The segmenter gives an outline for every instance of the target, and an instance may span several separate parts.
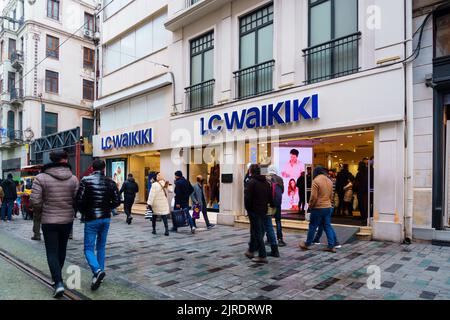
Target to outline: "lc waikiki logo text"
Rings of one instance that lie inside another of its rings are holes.
[[[153,138],[152,129],[139,130],[133,132],[123,133],[119,135],[109,136],[102,138],[101,143],[102,150],[119,149],[119,148],[136,146],[141,145],[149,144],[153,143]]]
[[[253,129],[263,127],[272,126],[276,124],[285,124],[298,121],[302,118],[306,120],[319,119],[319,97],[317,93],[300,100],[298,99],[283,101],[273,104],[264,105],[260,107],[254,107],[221,115],[217,114],[211,115],[208,120],[203,117],[200,120],[200,125],[201,135],[206,135],[210,133],[214,134],[220,132],[225,128],[230,131],[234,129],[243,130],[244,126],[248,129]],[[310,104],[310,113],[306,110]]]

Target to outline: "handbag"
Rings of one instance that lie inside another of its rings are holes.
[[[180,209],[182,208],[172,211],[172,217],[174,224],[177,228],[182,227],[188,226],[189,225],[187,217],[188,211],[186,214],[186,210],[190,210],[188,208],[184,209]]]
[[[193,207],[193,214],[192,218],[195,219],[199,219],[200,217],[201,205],[199,204],[194,204]]]
[[[151,206],[148,205],[146,211],[145,215],[145,219],[152,219],[153,213]]]

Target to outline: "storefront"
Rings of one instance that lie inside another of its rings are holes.
[[[248,100],[234,102],[200,112],[175,116],[171,122],[172,131],[182,127],[185,131],[182,137],[178,136],[172,139],[172,148],[190,150],[191,159],[187,159],[185,169],[189,168],[189,177],[192,183],[197,173],[211,175],[211,169],[217,166],[220,173],[218,223],[231,224],[237,217],[245,214],[243,196],[243,183],[248,163],[259,163],[265,168],[272,165],[278,168],[279,174],[284,179],[286,192],[283,204],[284,217],[288,219],[301,219],[298,213],[298,192],[297,181],[302,172],[320,165],[337,172],[347,163],[352,176],[357,176],[359,163],[363,162],[366,169],[366,197],[365,203],[368,219],[362,222],[356,194],[351,215],[362,226],[368,224],[372,227],[374,239],[399,241],[403,238],[404,192],[404,96],[402,71],[398,68],[387,68],[383,71],[371,72],[367,76],[324,84],[320,83],[303,88],[290,89]],[[288,168],[292,149],[302,167],[293,175]],[[201,162],[193,160],[193,148],[205,157]],[[214,161],[205,160],[208,148],[214,149]],[[378,92],[391,93],[382,95]],[[345,220],[339,223],[348,224]]]

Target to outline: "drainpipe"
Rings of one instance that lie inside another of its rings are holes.
[[[413,126],[414,122],[413,113],[413,63],[404,63],[405,83],[405,127],[405,174],[404,178],[405,184],[404,226],[404,243],[410,244],[412,240],[413,208],[413,163],[414,153],[413,144],[414,135]],[[413,26],[412,15],[413,10],[412,5],[412,0],[404,0],[405,20],[405,39],[408,39],[405,43],[405,57],[412,55],[413,40],[412,27]]]
[[[168,73],[171,77],[172,81],[172,97],[173,101],[171,114],[178,114],[178,110],[176,108],[176,99],[175,82],[175,77],[172,71],[168,71]]]

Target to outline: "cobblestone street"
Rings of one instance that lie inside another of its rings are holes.
[[[131,290],[142,299],[333,299],[450,299],[450,248],[422,244],[402,245],[390,243],[357,241],[346,245],[335,254],[322,252],[318,248],[304,253],[296,247],[303,235],[291,234],[286,235],[287,247],[281,248],[281,259],[271,258],[268,265],[256,265],[242,255],[247,248],[248,230],[217,225],[213,230],[200,229],[195,235],[191,235],[185,227],[167,237],[163,235],[162,222],[158,223],[158,235],[151,235],[151,223],[138,216],[130,227],[124,223],[124,214],[114,218],[110,230],[107,249],[106,283],[117,283]],[[33,249],[41,260],[45,260],[43,242],[30,241],[32,222],[17,218],[12,224],[0,223],[0,235],[12,242],[18,241]],[[74,239],[69,242],[66,268],[71,262],[83,268],[83,277],[90,278],[83,252],[83,225],[76,221],[74,225]],[[368,277],[367,268],[370,264],[381,267],[381,288],[370,290],[366,284]],[[109,289],[106,285],[100,291]],[[116,295],[116,299],[126,298]],[[48,269],[41,270],[48,273]]]

